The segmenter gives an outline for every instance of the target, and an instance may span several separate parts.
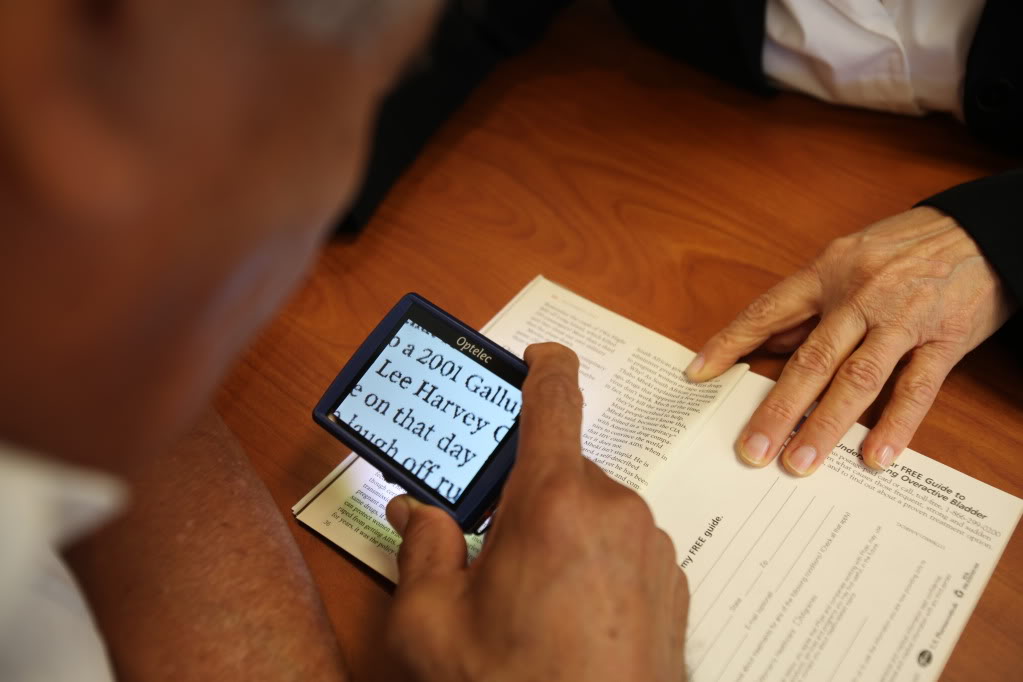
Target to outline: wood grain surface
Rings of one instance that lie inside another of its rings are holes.
[[[342,459],[345,449],[313,425],[309,415],[315,401],[386,310],[406,291],[420,292],[471,324],[482,325],[538,272],[695,350],[752,298],[815,255],[828,241],[907,208],[918,200],[953,184],[1006,168],[1012,162],[980,146],[961,125],[945,117],[914,119],[834,107],[789,93],[766,99],[744,93],[638,45],[602,3],[584,3],[563,15],[540,46],[500,67],[433,140],[360,236],[331,241],[303,287],[238,364],[218,396],[217,407],[243,444],[283,513]],[[1014,495],[1023,496],[1023,370],[998,339],[984,344],[954,369],[911,447]],[[315,575],[356,680],[384,676],[381,629],[391,590],[386,583],[291,520],[295,536]],[[945,670],[945,680],[1019,680],[1023,657],[1023,541],[1015,534]],[[777,379],[784,359],[754,354],[752,370]]]

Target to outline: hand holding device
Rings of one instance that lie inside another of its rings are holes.
[[[656,527],[645,503],[634,491],[614,481],[581,454],[582,397],[578,387],[578,361],[573,352],[556,344],[540,344],[526,350],[529,373],[524,386],[518,456],[480,556],[467,568],[465,543],[456,524],[440,510],[397,497],[388,508],[388,517],[404,538],[399,553],[400,580],[387,628],[388,646],[417,680],[487,679],[492,680],[684,680],[683,648],[689,591],[670,538]]]

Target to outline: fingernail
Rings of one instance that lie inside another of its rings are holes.
[[[878,454],[876,460],[879,469],[887,469],[892,463],[894,459],[894,450],[891,446],[885,445]]]
[[[793,452],[787,458],[787,463],[792,470],[798,474],[802,475],[807,473],[815,461],[817,453],[816,449],[812,446],[806,445],[802,445]]]
[[[701,354],[697,354],[691,361],[684,371],[687,377],[691,381],[697,381],[697,377],[705,362],[704,356]]]
[[[387,519],[391,526],[402,536],[406,528],[414,506],[420,504],[408,495],[399,495],[391,500],[386,509],[386,513]]]
[[[760,465],[766,457],[770,444],[768,437],[761,433],[751,433],[743,442],[740,449],[742,457],[751,464],[756,465]]]

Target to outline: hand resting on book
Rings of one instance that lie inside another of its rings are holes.
[[[864,460],[871,468],[886,469],[909,443],[951,368],[966,354],[994,332],[1008,319],[1014,304],[973,240],[953,219],[929,207],[919,207],[881,221],[860,232],[832,241],[813,262],[760,296],[708,342],[686,372],[692,380],[703,381],[720,374],[742,356],[761,346],[776,352],[794,351],[775,387],[753,415],[736,445],[743,460],[755,466],[765,466],[778,455],[783,442],[815,400],[821,401],[781,456],[788,471],[801,476],[813,473],[894,374],[891,396],[861,449]],[[895,369],[902,360],[909,360],[901,370]]]
[[[612,480],[581,454],[582,397],[578,387],[578,361],[574,353],[559,345],[550,343],[530,346],[524,356],[530,367],[523,391],[518,458],[506,484],[499,510],[480,556],[467,568],[465,543],[456,523],[440,508],[421,505],[406,495],[395,498],[387,508],[388,519],[404,538],[398,556],[400,579],[388,627],[389,647],[417,679],[564,680],[680,680],[684,677],[683,644],[688,606],[688,588],[671,540],[655,526],[647,505],[636,493]]]

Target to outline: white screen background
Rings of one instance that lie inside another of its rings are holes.
[[[481,469],[514,422],[521,404],[521,391],[450,345],[422,329],[411,321],[406,321],[336,409],[334,415],[451,502],[456,501]]]

